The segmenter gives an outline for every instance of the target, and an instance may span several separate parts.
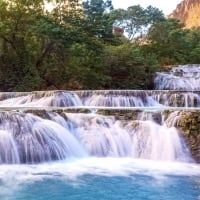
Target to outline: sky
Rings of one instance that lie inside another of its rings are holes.
[[[156,7],[163,11],[164,14],[167,15],[171,13],[182,0],[112,0],[113,5],[115,9],[118,8],[123,8],[125,9],[130,6],[137,5],[139,4],[140,5],[145,8],[150,5],[154,7]]]

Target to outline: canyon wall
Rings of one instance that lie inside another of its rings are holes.
[[[200,1],[198,0],[185,0],[178,4],[176,8],[168,17],[171,18],[176,18],[178,19],[185,24],[185,28],[199,27],[200,25]]]

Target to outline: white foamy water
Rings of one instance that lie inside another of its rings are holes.
[[[86,156],[87,154],[73,135],[65,128],[56,122],[38,117],[31,114],[27,114],[19,112],[9,112],[5,113],[0,113],[0,121],[1,119],[0,128],[0,145],[0,163],[8,163],[12,164],[21,163],[35,163],[54,160],[59,160],[72,157],[79,157]]]
[[[72,114],[63,112],[61,115],[53,112],[46,112],[42,115],[47,116],[47,120],[29,113],[14,112],[10,112],[0,113],[0,128],[1,132],[0,142],[1,146],[0,157],[0,163],[10,163],[14,164],[19,163],[37,163],[56,160],[70,159],[71,157],[78,158],[86,156],[113,157],[128,157],[155,160],[163,160],[188,162],[192,161],[190,154],[184,142],[181,138],[177,130],[173,127],[169,128],[165,125],[161,125],[149,120],[142,121],[140,120],[136,120],[120,121],[111,116],[104,116],[96,114],[81,114],[76,113]]]
[[[176,107],[200,107],[200,93],[197,91],[181,91],[157,90],[154,91],[150,90],[99,90],[89,91],[52,91],[30,92],[22,93],[20,92],[16,93],[12,92],[8,93],[0,93],[0,108],[27,107],[33,108],[35,107],[39,108],[46,107],[69,107],[73,108],[82,107],[86,108],[90,107],[103,108],[121,108],[154,107],[161,107],[165,106]],[[159,87],[160,85],[159,81],[158,83]]]
[[[188,163],[170,162],[161,162],[145,160],[140,159],[124,158],[101,158],[91,157],[75,160],[65,161],[53,163],[47,163],[36,165],[0,165],[0,181],[6,185],[11,185],[24,184],[29,182],[42,180],[48,178],[64,178],[68,179],[75,180],[80,176],[86,175],[86,174],[102,176],[128,176],[136,174],[140,174],[152,176],[157,177],[168,175],[177,176],[200,176],[200,166],[195,164]]]
[[[146,160],[127,158],[101,158],[92,157],[75,160],[65,161],[53,163],[47,163],[35,165],[0,165],[0,195],[3,200],[17,200],[26,199],[29,197],[33,197],[30,199],[45,199],[48,195],[48,199],[65,199],[60,196],[70,197],[71,192],[76,195],[71,199],[80,199],[85,193],[84,199],[92,198],[92,199],[100,197],[94,192],[92,197],[90,192],[97,189],[105,191],[105,188],[108,188],[109,193],[105,193],[106,199],[114,199],[125,190],[126,191],[127,184],[131,184],[139,192],[148,191],[152,191],[148,189],[153,184],[153,192],[155,192],[155,186],[159,194],[162,192],[162,197],[167,192],[162,189],[167,189],[171,197],[171,187],[175,187],[178,191],[182,189],[181,184],[183,181],[183,184],[188,183],[186,180],[190,180],[191,188],[188,184],[183,192],[191,192],[192,188],[194,191],[191,200],[195,199],[197,197],[198,185],[200,174],[200,166],[195,164],[171,162],[159,162]],[[123,198],[126,194],[132,196],[129,200],[136,196],[134,190],[129,190],[129,193],[123,193]],[[113,195],[113,188],[112,191],[112,197],[110,198],[111,183],[114,187],[119,186]],[[177,181],[181,180],[180,185],[177,189]],[[111,181],[116,179],[120,181],[112,183]],[[133,184],[135,181],[140,183],[138,188],[138,184]],[[99,185],[96,185],[99,179],[101,181]],[[91,180],[88,184],[87,176]],[[155,199],[159,199],[157,195]],[[169,198],[174,200],[174,197]],[[136,199],[142,199],[137,197]],[[154,198],[149,198],[153,200]]]
[[[36,92],[14,93],[1,93],[0,96],[1,101],[0,102],[0,107],[9,107],[23,106],[32,107],[53,106],[57,107],[58,106],[64,107],[73,106],[82,106],[82,104],[81,100],[75,93],[68,91],[44,91],[38,92],[40,91],[34,91]]]
[[[167,72],[161,73],[157,73],[157,75],[155,79],[155,89],[161,90],[165,89],[170,90],[186,90],[184,91],[191,90],[200,90],[200,65],[184,65],[182,66],[174,67],[170,72],[166,73]]]

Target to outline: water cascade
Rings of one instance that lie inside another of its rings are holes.
[[[155,90],[96,90],[74,91],[51,91],[13,92],[0,93],[0,200],[19,200],[24,199],[31,200],[38,199],[61,200],[68,199],[74,200],[103,199],[107,200],[118,199],[147,199],[151,200],[158,199],[177,199],[188,200],[199,199],[200,167],[196,162],[200,162],[200,118],[199,114],[200,100],[199,82],[200,66],[179,66],[166,73],[157,73],[155,80]]]
[[[12,164],[23,163],[37,163],[58,160],[66,160],[72,158],[78,158],[95,156],[100,157],[126,157],[155,160],[176,161],[188,162],[192,161],[187,145],[181,135],[180,131],[175,128],[178,123],[180,116],[181,109],[197,108],[200,104],[200,95],[198,89],[189,87],[198,81],[200,66],[180,66],[167,73],[159,73],[155,79],[155,88],[164,90],[151,90],[153,91],[130,90],[68,91],[42,91],[14,93],[0,93],[0,104],[2,111],[0,115],[0,163]],[[169,88],[170,78],[172,83],[176,75],[181,80],[182,89],[178,84],[176,88]],[[166,115],[166,110],[170,110],[175,109]],[[165,90],[166,89],[177,89],[177,91],[173,90]],[[126,111],[129,110],[129,114],[124,113]]]
[[[84,107],[115,107],[119,108],[130,107],[159,107],[163,106],[178,107],[200,107],[200,91],[192,90],[128,90],[94,90],[92,91],[50,91],[15,93],[0,93],[0,108],[9,107]]]
[[[10,112],[1,112],[0,115],[1,122],[0,127],[1,131],[0,140],[1,147],[0,156],[0,163],[14,164],[19,163],[35,163],[48,161],[68,159],[71,157],[81,158],[86,156],[109,157],[127,157],[148,159],[157,160],[183,161],[187,162],[191,161],[188,150],[183,142],[182,142],[178,132],[175,128],[168,128],[164,125],[160,125],[150,120],[132,120],[128,121],[117,120],[112,116],[104,116],[96,114],[74,113],[69,113],[63,112],[59,114],[55,112],[46,112],[43,118],[29,113]]]
[[[174,67],[170,72],[166,73],[157,73],[157,77],[155,79],[155,89],[160,90],[186,90],[184,91],[192,90],[190,91],[196,90],[196,91],[200,90],[200,65],[189,65],[181,66],[183,65],[176,67]]]
[[[40,117],[30,114],[15,112],[11,112],[7,113],[0,113],[1,124],[0,125],[1,132],[0,139],[1,148],[0,155],[0,163],[10,163],[14,164],[19,163],[35,163],[47,161],[56,160],[66,159],[67,157],[74,156],[83,157],[81,156],[87,155],[78,143],[78,142],[68,130],[56,123],[50,120],[40,118]]]

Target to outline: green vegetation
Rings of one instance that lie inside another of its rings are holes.
[[[37,90],[53,88],[62,89],[146,89],[151,87],[151,81],[155,71],[160,71],[160,66],[177,64],[196,63],[200,63],[200,28],[185,30],[180,22],[174,19],[166,19],[161,11],[150,6],[145,9],[139,6],[131,6],[126,10],[120,9],[114,10],[111,0],[86,0],[83,5],[79,5],[78,0],[68,0],[70,6],[70,10],[65,7],[62,0],[58,2],[51,12],[45,9],[43,0],[14,0],[10,1],[0,0],[0,91],[20,91]],[[126,38],[122,33],[114,34],[113,27],[118,27],[125,31]]]

